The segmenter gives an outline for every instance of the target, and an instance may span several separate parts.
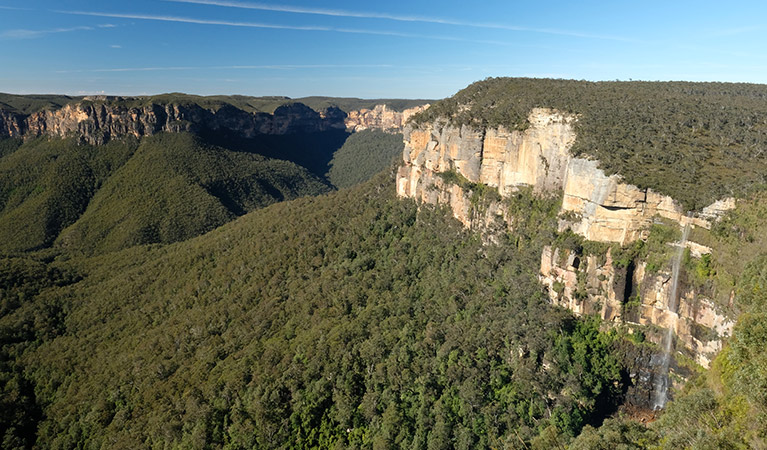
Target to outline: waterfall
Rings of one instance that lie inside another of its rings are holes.
[[[653,408],[656,410],[663,409],[668,399],[668,389],[670,384],[669,373],[669,369],[674,333],[674,328],[669,321],[667,330],[661,343],[663,348],[663,353],[661,363],[661,368],[655,378],[654,385],[654,393]],[[667,306],[668,312],[673,318],[675,323],[678,319],[677,302],[677,296],[679,275],[685,248],[691,226],[688,220],[683,229],[682,236],[672,262],[672,271],[671,284]]]

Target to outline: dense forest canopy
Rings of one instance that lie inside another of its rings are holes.
[[[74,97],[62,95],[20,95],[0,93],[0,110],[4,110],[14,112],[25,114],[29,114],[43,110],[57,109],[68,103],[79,101],[83,97]]]
[[[2,448],[408,448],[434,450],[444,448],[593,449],[616,448],[763,448],[767,439],[767,253],[767,191],[763,190],[764,87],[751,85],[704,83],[593,83],[557,80],[493,79],[476,83],[417,118],[418,123],[446,116],[456,124],[524,129],[529,109],[542,105],[579,115],[575,154],[599,157],[605,167],[634,183],[668,193],[692,209],[728,193],[743,196],[737,207],[709,230],[693,230],[694,240],[714,249],[708,259],[684,256],[684,276],[725,300],[741,317],[710,371],[700,371],[652,425],[639,424],[616,412],[632,387],[634,366],[657,349],[621,328],[607,332],[598,321],[551,305],[538,279],[542,247],[548,244],[607,252],[607,247],[557,229],[560,199],[523,189],[502,200],[489,188],[446,172],[443,177],[472,191],[473,208],[489,198],[506,202],[515,224],[490,243],[453,220],[447,211],[396,197],[391,169],[372,178],[402,149],[401,136],[368,131],[350,135],[342,130],[245,139],[228,135],[159,134],[141,139],[116,139],[101,147],[70,139],[0,140],[0,439]],[[615,265],[626,259],[666,255],[670,236],[651,238],[623,249],[613,245]],[[69,100],[63,96],[0,97],[21,112],[56,107]],[[275,104],[288,99],[265,98]]]
[[[370,130],[352,135],[343,130],[329,130],[324,132],[267,135],[245,138],[217,134],[163,133],[138,139],[127,137],[111,140],[105,145],[93,145],[71,138],[0,139],[0,253],[16,253],[56,246],[89,252],[113,251],[135,245],[174,242],[200,235],[249,212],[276,202],[329,192],[335,187],[348,187],[363,182],[390,165],[403,148],[402,135]]]
[[[680,201],[688,211],[699,209],[721,198],[744,195],[755,189],[761,189],[767,181],[767,86],[751,84],[674,82],[594,82],[566,80],[516,78],[491,78],[473,84],[449,98],[439,101],[414,118],[415,123],[424,123],[443,117],[455,124],[482,127],[504,126],[511,129],[525,130],[527,117],[533,107],[544,107],[578,115],[576,126],[577,139],[571,151],[575,155],[597,159],[608,174],[619,174],[628,183],[653,189]]]
[[[389,133],[378,130],[363,130],[349,136],[341,148],[334,153],[327,176],[329,181],[338,188],[350,187],[370,179],[382,169],[397,163],[401,160],[404,147],[403,137],[401,133]]]
[[[50,253],[3,260],[4,312],[0,321],[2,344],[2,389],[14,397],[4,418],[8,444],[57,448],[118,445],[132,448],[171,445],[216,448],[408,447],[415,448],[479,448],[530,442],[551,425],[564,438],[575,436],[584,424],[596,424],[617,406],[624,386],[619,348],[627,343],[615,334],[601,334],[595,321],[579,321],[566,311],[547,304],[531,268],[535,265],[542,244],[553,236],[558,199],[543,200],[521,195],[516,201],[541,209],[512,244],[488,247],[444,212],[395,198],[391,175],[382,175],[356,188],[277,204],[245,216],[199,238],[161,247],[136,247],[91,258],[50,258]]]
[[[0,252],[19,252],[49,247],[59,238],[59,244],[81,250],[114,250],[138,244],[175,242],[195,236],[219,226],[249,211],[283,200],[328,192],[330,188],[326,182],[293,162],[263,156],[255,151],[234,151],[208,144],[199,138],[185,133],[165,133],[138,140],[129,138],[114,140],[103,146],[95,146],[79,142],[75,139],[38,138],[22,143],[15,140],[0,141],[10,148],[8,154],[0,158]],[[289,153],[292,147],[284,144],[283,149]]]

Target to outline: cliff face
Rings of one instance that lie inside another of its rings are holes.
[[[345,112],[333,107],[319,113],[300,103],[284,105],[277,108],[273,114],[261,113],[249,113],[230,105],[226,105],[216,110],[204,108],[195,104],[151,104],[140,106],[128,106],[120,102],[98,102],[84,101],[66,105],[60,109],[37,112],[27,116],[6,111],[0,111],[0,137],[26,138],[46,135],[60,137],[75,134],[90,143],[97,144],[103,143],[114,137],[127,136],[141,137],[164,131],[176,132],[185,131],[229,131],[243,137],[252,137],[258,134],[285,134],[295,132],[316,132],[331,129],[344,129]]]
[[[389,109],[386,105],[381,104],[375,106],[372,110],[368,109],[362,109],[354,111],[350,111],[345,119],[345,125],[348,130],[359,131],[366,129],[381,129],[387,131],[400,131],[404,125],[413,115],[426,109],[429,105],[424,105],[406,109],[400,112]]]
[[[679,341],[690,353],[698,364],[708,368],[714,356],[721,350],[721,338],[730,334],[735,323],[719,311],[712,300],[704,290],[696,289],[688,280],[680,279],[674,310],[669,307],[672,275],[670,270],[649,271],[645,262],[625,268],[615,268],[610,251],[603,255],[577,255],[572,251],[546,246],[541,257],[541,281],[547,288],[553,302],[569,309],[579,315],[596,314],[609,323],[624,323],[636,325],[654,325],[667,329],[672,328]],[[648,337],[652,340],[659,341],[660,337],[651,330]]]
[[[133,107],[123,99],[115,97],[106,97],[86,100],[66,105],[59,109],[42,111],[27,115],[0,109],[0,137],[28,138],[40,136],[62,137],[75,134],[91,144],[101,144],[114,137],[127,136],[141,137],[161,132],[200,131],[229,132],[241,137],[250,138],[260,134],[282,135],[300,132],[319,132],[335,129],[358,131],[365,129],[381,129],[387,131],[399,131],[411,116],[427,108],[429,105],[414,107],[400,112],[389,109],[384,105],[378,105],[372,110],[364,109],[345,112],[337,107],[330,107],[320,111],[316,111],[301,103],[291,103],[280,106],[271,114],[258,112],[250,113],[228,104],[215,109],[209,109],[193,103],[154,103]]]
[[[523,131],[502,128],[478,130],[465,126],[459,128],[441,120],[417,128],[405,127],[404,165],[398,170],[397,194],[429,203],[448,205],[456,218],[467,225],[487,232],[500,225],[513,228],[513,222],[502,199],[523,186],[531,186],[537,192],[562,192],[563,198],[559,219],[560,232],[568,228],[591,241],[625,244],[646,237],[651,224],[660,217],[684,226],[710,228],[710,221],[734,205],[732,201],[717,202],[696,217],[688,216],[672,198],[622,182],[618,176],[606,176],[595,161],[571,157],[569,150],[576,138],[573,126],[578,117],[544,109],[534,109],[528,117],[529,127]],[[555,302],[580,314],[598,313],[606,322],[622,322],[673,328],[678,338],[700,364],[707,366],[721,345],[721,337],[731,332],[732,322],[717,312],[711,300],[690,286],[680,288],[677,312],[669,309],[669,272],[649,273],[643,264],[616,272],[609,253],[585,258],[549,247],[544,250],[541,260],[541,279]],[[470,193],[457,184],[446,183],[439,173],[454,171],[472,183],[480,183],[497,189],[501,199],[479,209],[473,207]],[[705,247],[689,242],[694,255],[710,251]]]

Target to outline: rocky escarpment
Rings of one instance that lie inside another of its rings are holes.
[[[362,109],[349,112],[345,120],[346,128],[352,131],[359,131],[367,129],[380,129],[386,131],[400,131],[403,127],[412,116],[428,108],[428,104],[405,109],[401,112],[389,108],[384,104],[376,105],[373,109]]]
[[[596,161],[573,157],[569,151],[576,138],[573,126],[578,117],[546,109],[533,109],[528,118],[529,127],[522,131],[503,128],[477,129],[466,126],[455,126],[442,119],[418,126],[405,127],[404,165],[398,170],[397,195],[449,206],[455,217],[466,225],[486,231],[514,226],[504,198],[524,186],[531,186],[536,192],[559,192],[563,195],[559,221],[559,231],[571,230],[589,241],[626,245],[638,239],[646,238],[653,223],[661,219],[682,226],[710,228],[710,222],[722,211],[732,207],[732,201],[719,202],[695,216],[688,215],[672,198],[622,182],[618,176],[606,176]],[[541,278],[553,301],[580,314],[598,314],[608,322],[630,323],[674,329],[679,340],[700,364],[708,365],[712,356],[721,347],[721,337],[731,332],[732,324],[704,294],[690,284],[678,290],[680,302],[670,302],[669,273],[664,269],[652,271],[642,264],[618,270],[614,267],[609,250],[600,255],[583,256],[547,246],[541,258]],[[496,188],[500,198],[476,208],[467,185]],[[711,250],[694,243],[687,243],[697,255]],[[468,183],[450,183],[446,174],[462,177]],[[670,309],[669,303],[680,306]],[[659,333],[647,333],[652,338]]]
[[[387,131],[400,131],[411,116],[425,109],[430,105],[419,106],[401,111],[395,111],[382,104],[370,109],[353,110],[346,112],[333,106],[317,111],[299,102],[287,103],[276,108],[272,114],[261,112],[248,112],[228,103],[208,108],[192,102],[151,102],[140,98],[101,97],[87,97],[81,101],[67,104],[60,108],[25,114],[16,111],[0,109],[0,137],[27,138],[42,136],[62,137],[75,135],[92,144],[102,144],[115,137],[128,136],[141,137],[163,132],[222,132],[245,138],[251,138],[257,135],[281,135],[302,132],[319,132],[336,129],[340,130],[359,131],[365,129],[379,129]]]
[[[0,137],[27,138],[41,136],[53,136],[60,137],[75,135],[90,143],[101,144],[115,137],[128,136],[141,137],[163,132],[200,131],[224,131],[248,138],[261,134],[285,134],[297,132],[315,132],[345,128],[344,119],[347,115],[338,108],[331,107],[319,112],[299,103],[293,103],[280,106],[272,114],[256,112],[250,113],[230,105],[224,105],[216,109],[203,107],[197,104],[167,103],[152,103],[134,106],[120,98],[113,100],[89,100],[68,104],[57,110],[46,110],[27,115],[0,110]]]
[[[709,366],[713,358],[721,349],[721,338],[730,334],[735,323],[719,310],[706,289],[697,287],[682,275],[673,304],[671,306],[672,276],[670,269],[652,270],[644,260],[623,268],[615,265],[610,251],[599,255],[583,255],[571,250],[546,246],[541,257],[541,280],[548,289],[552,301],[573,311],[578,315],[595,314],[607,322],[654,326],[666,329],[671,328],[679,341],[697,363],[705,367]],[[645,329],[652,340],[660,340],[656,328]]]

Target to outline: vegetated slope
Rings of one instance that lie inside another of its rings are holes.
[[[47,109],[57,109],[68,103],[80,100],[83,97],[73,97],[62,95],[19,95],[0,93],[0,110],[7,110],[24,114],[28,114]]]
[[[764,448],[767,443],[767,250],[767,193],[760,192],[739,203],[737,207],[714,226],[706,243],[714,248],[710,260],[691,266],[699,282],[712,284],[722,294],[733,292],[730,302],[740,313],[732,335],[714,362],[711,369],[685,388],[685,392],[672,403],[660,421],[660,429],[668,448]]]
[[[471,85],[450,98],[438,102],[415,118],[417,123],[445,117],[456,123],[482,127],[504,126],[524,130],[529,112],[533,107],[546,107],[580,115],[576,126],[577,138],[572,150],[575,155],[597,158],[605,172],[620,174],[628,183],[650,188],[681,201],[688,210],[699,209],[722,197],[747,194],[754,185],[765,185],[767,169],[767,86],[750,84],[671,82],[593,82],[564,80],[509,78],[491,78]]]
[[[324,177],[335,152],[342,146],[350,134],[344,130],[329,130],[320,132],[298,132],[281,135],[258,135],[252,138],[245,138],[225,132],[203,132],[201,138],[208,143],[241,152],[256,153],[266,157],[290,161],[303,167],[319,177]]]
[[[281,203],[254,212],[198,238],[166,246],[137,247],[92,258],[53,261],[49,268],[82,276],[38,292],[0,320],[4,366],[5,392],[27,400],[10,405],[7,422],[36,424],[36,437],[8,426],[6,439],[33,442],[40,447],[115,446],[125,447],[176,446],[244,448],[380,447],[445,448],[482,448],[527,445],[553,424],[564,436],[576,434],[584,423],[595,423],[618,402],[622,386],[616,334],[599,334],[597,322],[575,320],[568,311],[547,304],[535,276],[542,243],[552,239],[558,200],[537,199],[522,192],[513,200],[530,213],[520,219],[516,245],[486,246],[442,211],[395,198],[390,174],[348,190]]]
[[[710,370],[702,371],[678,392],[657,421],[649,429],[619,418],[605,422],[600,428],[587,427],[572,444],[572,449],[621,448],[659,448],[663,449],[696,448],[724,449],[729,448],[764,448],[767,443],[767,311],[767,193],[763,191],[749,196],[712,228],[711,232],[696,228],[693,238],[712,247],[712,253],[700,259],[693,258],[686,252],[683,264],[683,276],[700,287],[709,289],[717,295],[727,297],[732,308],[740,312],[732,336],[725,340],[724,348],[714,361]]]
[[[191,135],[182,133],[151,136],[139,142],[132,139],[114,140],[103,146],[93,146],[66,140],[39,138],[18,146],[18,141],[5,141],[11,151],[0,159],[0,252],[19,252],[51,246],[65,227],[70,227],[59,240],[60,244],[75,249],[107,251],[139,244],[173,242],[201,234],[253,209],[286,199],[329,192],[330,186],[294,163],[267,158],[253,153],[237,152],[207,145]]]
[[[330,182],[338,188],[350,187],[360,183],[366,181],[379,172],[391,166],[394,162],[402,157],[402,152],[404,148],[403,137],[400,133],[394,134],[376,130],[364,130],[350,135],[341,147],[333,155],[327,177]]]
[[[205,145],[192,135],[166,133],[145,138],[131,159],[111,176],[96,194],[83,215],[59,236],[58,243],[65,246],[92,251],[111,251],[138,244],[175,242],[202,234],[250,211],[278,201],[328,192],[330,187],[304,169],[290,162],[270,159],[254,154],[232,151]]]
[[[91,198],[105,180],[131,156],[139,144],[134,140],[115,141],[101,147],[79,144],[74,139],[62,140],[34,139],[23,144],[15,140],[1,140],[0,146],[10,149],[0,159],[0,252],[16,252],[42,248],[51,245],[62,229],[75,221],[82,214]]]

